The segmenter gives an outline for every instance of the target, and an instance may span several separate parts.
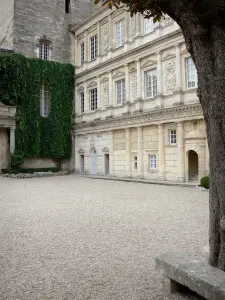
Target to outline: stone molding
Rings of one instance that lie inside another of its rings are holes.
[[[157,122],[161,123],[164,121],[165,123],[172,120],[179,119],[199,117],[203,117],[202,109],[200,104],[194,104],[192,105],[182,105],[178,107],[172,107],[159,110],[153,110],[146,112],[140,112],[128,115],[124,115],[116,118],[110,118],[103,120],[97,120],[89,122],[83,123],[74,123],[73,126],[75,134],[79,134],[83,132],[89,132],[87,131],[93,132],[93,130],[111,130],[125,126],[132,126],[153,124]]]

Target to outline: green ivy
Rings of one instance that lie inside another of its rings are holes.
[[[16,144],[15,153],[12,158],[12,165],[20,164],[24,157],[37,158],[68,159],[71,157],[72,148],[70,131],[70,127],[72,115],[73,101],[74,73],[74,69],[72,65],[68,64],[62,64],[55,62],[31,58],[27,58],[20,54],[11,54],[0,56],[0,101],[7,105],[12,105],[17,107],[16,120]],[[40,117],[40,100],[41,86],[43,82],[47,83],[51,96],[51,108],[48,117]]]

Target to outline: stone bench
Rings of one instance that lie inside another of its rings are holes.
[[[169,293],[182,292],[187,288],[208,300],[225,300],[225,272],[211,266],[206,263],[196,259],[179,254],[173,253],[166,253],[156,258],[156,265],[157,269],[161,270],[163,274],[163,286]]]

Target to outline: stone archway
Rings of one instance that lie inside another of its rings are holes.
[[[188,175],[189,181],[198,181],[199,177],[199,162],[198,155],[194,150],[190,150],[189,152],[188,150]]]

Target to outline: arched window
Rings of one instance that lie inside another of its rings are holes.
[[[70,0],[65,0],[65,13],[70,13]]]
[[[40,59],[49,60],[50,58],[50,42],[49,40],[41,39],[39,42],[39,57]]]

